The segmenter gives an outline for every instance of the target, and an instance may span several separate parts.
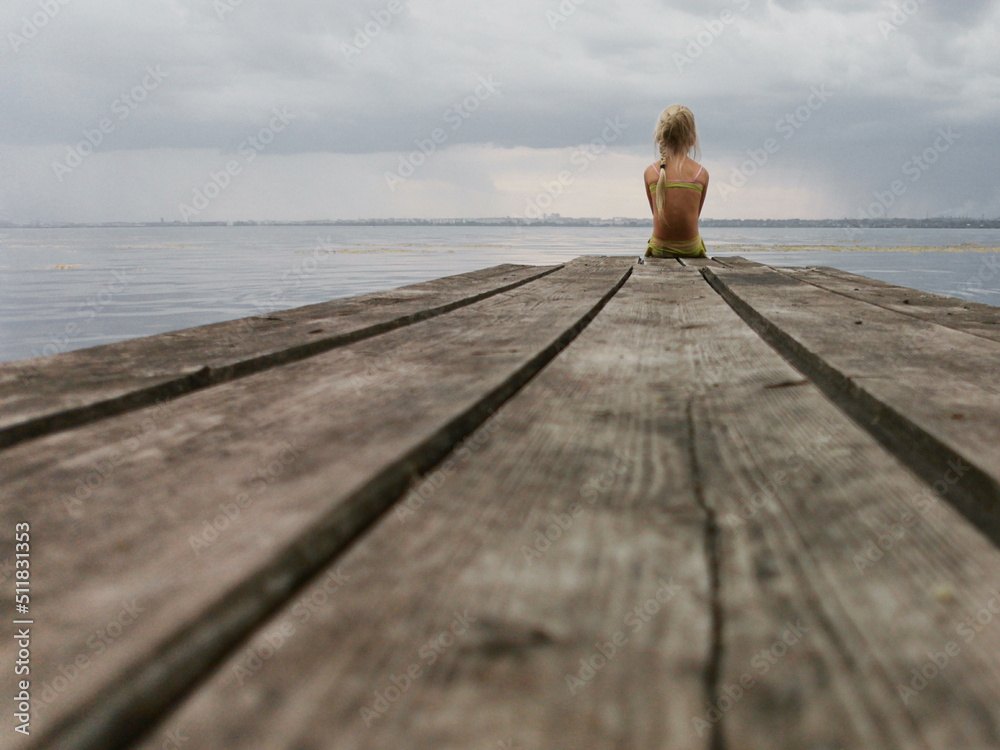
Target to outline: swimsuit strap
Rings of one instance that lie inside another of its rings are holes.
[[[692,180],[686,181],[678,181],[674,183],[675,185],[679,182],[688,183],[696,183],[698,178],[704,169],[703,165],[702,165]],[[660,162],[660,170],[665,170],[666,166],[664,162]]]

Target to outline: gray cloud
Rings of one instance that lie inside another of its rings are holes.
[[[244,1],[225,13],[206,0],[157,0],[128,9],[107,0],[10,2],[0,14],[0,143],[6,151],[69,147],[108,119],[115,127],[98,148],[99,153],[208,149],[225,156],[268,123],[275,107],[295,114],[294,124],[267,148],[270,156],[316,153],[370,155],[410,151],[439,127],[447,132],[445,147],[558,149],[587,143],[599,135],[606,117],[619,117],[629,127],[613,147],[629,154],[652,154],[651,130],[661,108],[678,100],[691,106],[698,118],[705,155],[731,168],[770,137],[783,138],[777,124],[807,104],[814,86],[834,94],[782,143],[771,163],[806,175],[822,186],[864,195],[866,185],[890,178],[912,151],[949,125],[963,133],[961,143],[933,170],[938,196],[925,201],[929,212],[998,204],[986,164],[996,165],[995,125],[1000,105],[1000,54],[996,46],[1000,2],[901,3],[914,12],[854,0],[832,3],[809,0],[686,0],[682,2],[598,3],[594,0],[492,3],[416,0],[390,2]],[[3,189],[9,203],[16,183],[44,191],[44,182],[8,172]],[[483,79],[496,81],[498,91],[467,109]],[[33,18],[54,4],[57,12],[29,39]],[[162,83],[142,94],[150,69],[164,71]],[[32,196],[31,207],[46,202],[43,194]],[[448,125],[458,111],[460,127]]]

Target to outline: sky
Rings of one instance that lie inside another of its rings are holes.
[[[698,0],[611,2],[592,0],[183,0],[5,0],[0,15],[0,222],[295,220],[379,218],[466,218],[503,216],[648,217],[641,172],[656,158],[651,135],[660,111],[672,103],[686,104],[694,112],[700,137],[700,160],[712,175],[703,218],[862,218],[947,216],[1000,217],[1000,137],[1000,0],[881,0]]]

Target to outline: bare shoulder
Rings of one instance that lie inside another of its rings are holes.
[[[644,173],[644,180],[647,184],[658,181],[659,169],[659,163],[654,163],[647,167]]]

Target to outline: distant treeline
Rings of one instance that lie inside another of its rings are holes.
[[[772,219],[722,220],[704,219],[699,223],[706,227],[765,227],[786,228],[791,227],[814,228],[922,228],[926,229],[937,228],[955,229],[964,228],[1000,228],[1000,219],[944,218],[909,219],[905,218],[893,219],[845,219],[806,220],[794,219],[776,220]]]
[[[0,228],[84,228],[180,226],[546,226],[580,227],[648,227],[652,225],[651,219],[621,217],[610,219],[546,216],[539,219],[507,217],[469,219],[422,219],[388,218],[300,221],[285,221],[147,222],[113,222],[97,224],[51,223],[18,224],[0,220]],[[701,227],[718,228],[732,227],[753,228],[877,228],[963,229],[967,228],[1000,229],[1000,219],[948,218],[900,219],[701,219]]]

